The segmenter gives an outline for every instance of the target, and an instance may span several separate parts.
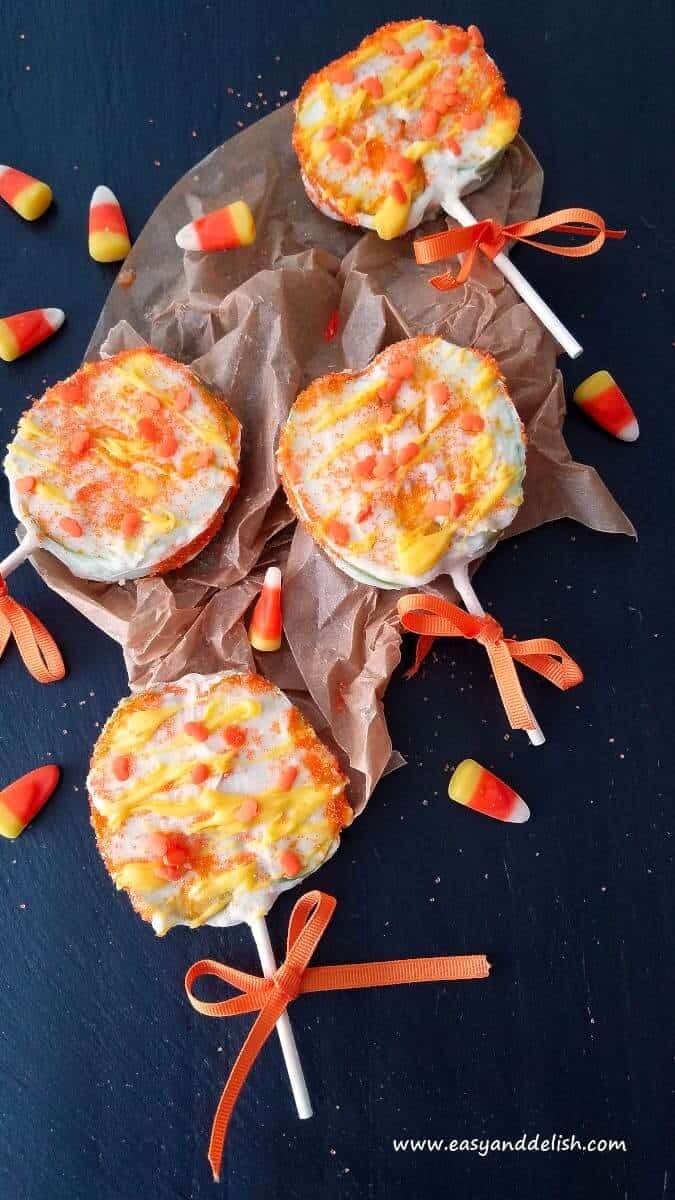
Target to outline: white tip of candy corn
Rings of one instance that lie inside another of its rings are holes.
[[[513,808],[509,814],[505,819],[507,823],[524,823],[530,819],[530,812],[529,808],[523,799],[518,796],[514,802]]]
[[[282,579],[280,567],[272,566],[267,568],[264,580],[264,587],[270,589],[277,590],[281,588]]]
[[[182,249],[189,251],[199,251],[201,248],[201,242],[199,234],[193,223],[189,223],[180,229],[175,237],[177,245]]]
[[[59,308],[47,308],[42,310],[44,318],[51,327],[52,331],[55,332],[63,325],[65,318],[65,312]]]
[[[626,442],[633,442],[637,440],[639,436],[639,425],[637,419],[633,418],[630,422],[621,429],[617,434],[618,438]]]
[[[111,204],[118,205],[119,203],[115,195],[110,188],[104,185],[98,185],[93,192],[90,204],[90,208],[101,204]]]

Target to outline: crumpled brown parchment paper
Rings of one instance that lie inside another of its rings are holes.
[[[225,397],[243,424],[242,487],[218,537],[194,562],[166,577],[109,586],[77,580],[53,557],[40,551],[33,560],[45,581],[122,646],[132,686],[230,667],[257,668],[285,690],[336,749],[351,777],[354,809],[360,813],[379,777],[402,760],[392,751],[381,700],[401,656],[395,592],[377,592],[342,575],[293,522],[278,484],[274,458],[278,432],[298,391],[323,372],[362,367],[387,343],[422,332],[435,332],[455,342],[488,350],[497,358],[527,431],[529,442],[524,504],[506,537],[566,515],[600,531],[632,534],[633,528],[592,467],[572,462],[561,432],[566,404],[553,341],[491,263],[484,260],[463,288],[442,295],[427,285],[434,268],[419,269],[413,260],[411,236],[387,243],[326,219],[307,201],[290,142],[293,109],[289,104],[217,148],[167,194],[140,235],[125,266],[137,273],[132,287],[112,286],[86,355],[110,354],[144,340],[187,364]],[[490,215],[513,222],[538,213],[544,173],[520,137],[508,150],[497,175],[468,201],[477,219]],[[223,254],[182,254],[173,235],[185,222],[242,196],[252,205],[258,229],[256,245]],[[278,654],[253,656],[243,620],[271,561],[283,568],[286,643]],[[322,335],[335,308],[340,316],[338,337],[328,343]],[[454,599],[451,583],[442,579],[433,589]],[[444,226],[441,218],[424,232]]]

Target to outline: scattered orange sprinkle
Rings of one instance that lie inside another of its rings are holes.
[[[191,780],[193,784],[198,785],[202,784],[209,777],[210,769],[206,763],[198,763],[193,766],[191,773]]]
[[[437,500],[427,503],[424,510],[425,516],[429,518],[448,516],[451,511],[451,502],[446,500]]]
[[[195,461],[197,468],[206,468],[212,464],[214,459],[214,450],[210,447],[206,447],[197,452],[195,459]]]
[[[353,473],[356,479],[366,479],[371,478],[377,457],[373,454],[357,461],[354,466]]]
[[[461,119],[462,128],[467,131],[471,131],[479,129],[482,126],[484,118],[483,113],[479,110],[474,110],[474,111],[462,114]]]
[[[130,268],[125,268],[118,274],[117,281],[119,286],[126,289],[132,286],[136,278],[136,272]]]
[[[459,422],[461,430],[468,433],[478,433],[482,431],[485,423],[482,417],[476,412],[465,412],[461,414]]]
[[[377,77],[373,75],[365,78],[360,81],[360,86],[364,88],[368,94],[375,99],[380,99],[383,95],[384,90],[381,80]]]
[[[386,403],[391,403],[395,398],[399,390],[401,379],[392,379],[384,383],[377,391],[378,399]]]
[[[415,441],[408,443],[399,449],[396,455],[396,462],[398,466],[404,465],[411,461],[414,459],[419,451],[419,445]]]
[[[91,441],[90,434],[84,430],[78,430],[73,435],[70,441],[70,450],[75,455],[81,455],[89,448]]]
[[[26,495],[32,492],[36,485],[36,478],[31,475],[27,475],[27,476],[20,478],[15,481],[16,490],[22,495]]]
[[[165,865],[172,867],[181,867],[188,861],[188,853],[184,846],[177,845],[169,845],[163,857]]]
[[[390,194],[396,202],[402,205],[407,204],[408,200],[407,195],[402,185],[399,180],[394,180],[391,184],[389,190]]]
[[[159,455],[164,458],[172,457],[175,453],[178,447],[177,439],[171,430],[167,430],[163,433],[158,450]]]
[[[394,471],[396,463],[393,454],[382,453],[377,456],[376,463],[373,472],[373,477],[379,479],[387,478]]]
[[[345,524],[335,519],[330,519],[326,525],[326,533],[330,539],[339,545],[347,545],[350,539],[349,529]]]
[[[414,374],[415,368],[415,364],[414,360],[408,357],[400,357],[393,360],[387,367],[388,373],[391,379],[400,381],[411,378]]]
[[[129,777],[131,773],[131,758],[127,755],[119,755],[113,757],[111,765],[113,774],[118,781],[126,781]]]
[[[160,429],[152,419],[148,417],[142,417],[137,424],[137,430],[140,436],[146,440],[154,443],[159,441],[162,435]]]
[[[423,114],[421,119],[420,128],[421,132],[424,137],[432,137],[437,131],[440,119],[439,115],[434,109],[428,109]]]
[[[128,510],[124,515],[121,526],[122,533],[125,538],[130,538],[134,536],[140,527],[141,521],[140,514],[135,510]]]
[[[191,392],[186,388],[179,388],[174,395],[174,403],[178,411],[185,411],[190,405],[192,397],[191,396]]]
[[[197,741],[202,742],[206,741],[209,736],[209,731],[207,727],[203,722],[197,721],[186,722],[184,728],[184,732],[190,737]]]
[[[354,81],[354,73],[352,69],[347,66],[337,64],[328,71],[328,77],[330,81],[340,84],[348,84]]]
[[[302,865],[298,856],[292,851],[288,850],[284,850],[280,857],[280,864],[284,875],[288,877],[295,877],[301,871]]]
[[[239,748],[244,745],[247,739],[247,731],[240,726],[236,725],[229,725],[224,728],[223,733],[223,740],[232,748]]]
[[[332,124],[326,124],[319,132],[320,139],[326,141],[330,141],[334,139],[338,131],[336,125]]]
[[[424,56],[422,52],[419,48],[414,48],[406,52],[405,52],[401,59],[401,65],[407,69],[410,69],[417,65],[422,60]]]
[[[447,405],[450,399],[450,391],[446,384],[438,381],[431,384],[429,390],[430,398],[437,406],[441,407]]]
[[[254,819],[258,813],[258,804],[254,796],[250,796],[245,799],[236,811],[236,818],[242,822],[248,822]]]
[[[352,156],[352,152],[350,147],[347,143],[340,141],[334,141],[330,143],[329,152],[332,157],[343,164],[349,163]]]
[[[290,764],[280,768],[277,777],[277,789],[283,792],[290,791],[298,774],[298,767]]]
[[[325,329],[323,333],[323,340],[329,342],[335,338],[339,330],[340,320],[340,316],[339,309],[335,309],[330,315]]]
[[[82,536],[83,532],[82,526],[80,524],[76,519],[67,516],[60,519],[60,528],[66,533],[73,537],[78,538]]]

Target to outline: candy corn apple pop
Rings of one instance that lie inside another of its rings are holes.
[[[176,235],[176,244],[184,250],[208,252],[222,251],[253,244],[256,238],[255,222],[250,208],[245,201],[240,200],[214,211],[210,212],[182,227]]]
[[[8,204],[25,220],[32,221],[44,214],[52,203],[53,196],[51,188],[45,183],[11,166],[0,165],[0,197]]]
[[[460,804],[491,817],[509,823],[524,823],[529,819],[530,813],[528,806],[515,791],[491,772],[472,759],[465,759],[458,765],[449,782],[448,793],[451,799]]]
[[[317,379],[297,397],[281,435],[278,453],[279,470],[289,504],[308,532],[340,569],[360,582],[388,589],[419,587],[446,573],[450,574],[468,610],[483,613],[468,578],[467,564],[489,551],[522,504],[525,467],[525,434],[495,360],[481,351],[456,346],[438,337],[423,335],[388,347],[362,372],[344,372]]]
[[[84,365],[73,376],[49,389],[20,420],[5,461],[12,508],[28,533],[18,550],[0,565],[0,575],[5,576],[38,546],[49,550],[78,577],[110,583],[162,573],[184,564],[197,554],[216,532],[239,485],[240,424],[221,399],[207,389],[190,370],[152,349],[124,351],[108,360]]]
[[[275,965],[264,918],[278,895],[307,877],[337,850],[341,829],[352,821],[352,813],[345,797],[346,780],[334,758],[301,715],[274,685],[255,674],[231,672],[207,677],[191,674],[175,683],[159,685],[122,701],[106,724],[94,748],[88,780],[92,820],[102,857],[117,887],[127,892],[136,911],[161,935],[174,926],[233,925],[244,921],[251,926],[266,976],[274,973]],[[311,1109],[288,1019],[285,1015],[278,1026],[300,1116],[311,1116]]]
[[[392,22],[364,39],[358,48],[320,70],[305,83],[297,101],[293,141],[309,198],[327,216],[375,231],[386,240],[412,230],[441,209],[462,225],[472,225],[475,220],[460,198],[483,185],[501,161],[502,153],[518,132],[521,111],[518,102],[506,94],[504,79],[484,48],[481,32],[473,25],[467,30],[426,20]],[[503,252],[493,261],[572,358],[581,353],[581,347]]]

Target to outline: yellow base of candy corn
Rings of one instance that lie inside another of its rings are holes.
[[[236,201],[230,205],[230,215],[241,245],[249,245],[254,243],[256,239],[256,230],[254,218],[250,208],[245,201]]]
[[[474,759],[464,759],[459,765],[451,777],[448,787],[448,793],[451,799],[459,804],[467,805],[473,797],[483,768]]]
[[[12,331],[4,322],[0,320],[0,359],[6,362],[11,362],[20,356],[20,347],[18,342]]]
[[[13,841],[19,835],[25,827],[14,814],[9,811],[4,805],[0,805],[0,836]]]
[[[97,231],[89,235],[89,254],[94,261],[101,263],[109,263],[122,260],[129,254],[131,247],[129,239],[124,234],[116,232]]]
[[[44,182],[36,181],[16,195],[12,203],[12,207],[20,216],[29,221],[33,221],[43,215],[51,204],[53,197],[52,189]]]
[[[259,651],[266,652],[270,652],[278,650],[281,645],[281,636],[274,639],[270,639],[266,638],[252,630],[249,630],[249,641],[253,648]]]

